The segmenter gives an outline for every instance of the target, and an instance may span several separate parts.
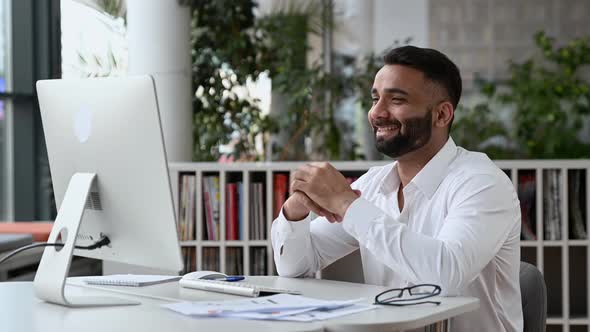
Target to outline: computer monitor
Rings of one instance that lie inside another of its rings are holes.
[[[46,301],[69,306],[87,306],[129,304],[135,302],[113,298],[75,298],[64,295],[64,287],[72,255],[145,266],[177,272],[182,271],[183,265],[177,234],[173,201],[154,81],[150,76],[131,76],[115,78],[65,79],[37,81],[37,90],[58,214],[48,242],[64,241],[64,248],[47,247],[44,251],[34,282],[37,297]],[[85,246],[96,242],[105,234],[111,241],[108,246],[89,251],[74,249],[74,244]]]

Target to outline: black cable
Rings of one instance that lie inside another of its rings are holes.
[[[34,244],[27,245],[17,249],[9,253],[0,259],[0,265],[6,261],[10,258],[22,252],[33,248],[40,247],[46,247],[50,246],[57,247],[62,247],[65,245],[62,243],[32,243]],[[76,249],[93,250],[109,244],[110,244],[110,239],[104,235],[100,240],[96,241],[94,244],[87,246],[75,246]]]

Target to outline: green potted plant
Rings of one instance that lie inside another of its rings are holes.
[[[590,158],[590,145],[587,137],[582,136],[583,129],[588,123],[590,112],[590,83],[583,77],[582,68],[590,64],[590,42],[588,37],[575,39],[562,46],[556,46],[556,40],[539,31],[534,37],[536,45],[541,52],[541,58],[531,58],[521,63],[509,62],[509,77],[505,82],[481,83],[481,91],[485,99],[471,108],[463,107],[457,112],[458,118],[452,134],[460,145],[477,150],[484,150],[494,159],[517,158],[523,159],[540,158]],[[512,111],[509,121],[504,121],[499,117],[501,107],[506,107]],[[490,138],[496,138],[496,144],[490,142]]]

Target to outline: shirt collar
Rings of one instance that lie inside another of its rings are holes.
[[[389,169],[379,188],[380,192],[383,194],[388,194],[398,189],[401,182],[397,169],[398,162],[396,161],[388,166]]]
[[[433,196],[448,171],[448,166],[455,157],[457,153],[457,149],[456,145],[450,136],[446,143],[441,150],[439,150],[435,156],[425,165],[411,181],[417,186],[419,190],[423,192],[429,199]]]
[[[428,162],[412,180],[411,182],[430,199],[434,194],[442,181],[447,171],[448,166],[457,154],[457,149],[456,145],[450,136],[442,149],[438,151],[436,155]],[[398,162],[396,161],[389,166],[390,168],[386,176],[380,186],[380,191],[383,195],[397,190],[401,182],[397,170]]]

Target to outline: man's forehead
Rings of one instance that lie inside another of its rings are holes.
[[[376,75],[375,80],[385,83],[390,82],[398,82],[402,83],[405,82],[410,83],[425,84],[425,78],[424,73],[416,69],[407,66],[399,65],[386,65],[380,69]]]
[[[400,92],[399,90],[405,91],[408,94],[413,94],[418,93],[426,88],[430,88],[431,84],[425,78],[424,73],[416,69],[407,66],[399,65],[385,65],[376,74],[372,90],[381,93],[391,93]]]

